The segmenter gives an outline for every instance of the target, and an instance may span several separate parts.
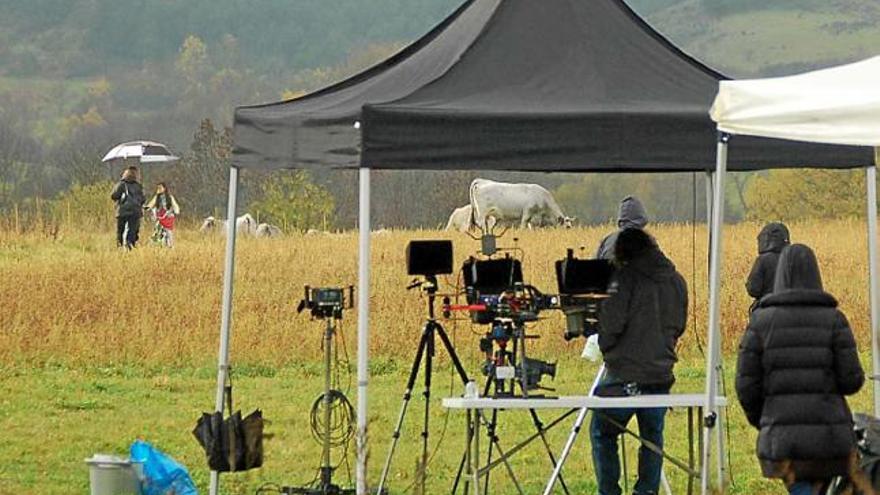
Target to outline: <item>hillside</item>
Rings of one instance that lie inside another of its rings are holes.
[[[781,75],[862,59],[880,53],[880,3],[868,0],[836,0],[820,2],[807,1],[725,2],[724,5],[747,6],[753,4],[751,9],[733,10],[728,7],[713,7],[707,0],[683,0],[672,2],[657,0],[633,0],[634,5],[664,3],[669,4],[651,12],[647,17],[654,26],[695,57],[733,77],[747,77]]]
[[[50,198],[72,185],[106,178],[106,171],[95,167],[95,160],[115,142],[141,138],[160,140],[185,156],[205,118],[219,129],[230,125],[234,107],[294,97],[336,82],[387,57],[427,31],[459,5],[462,0],[134,0],[31,0],[0,2],[0,214],[37,197]],[[778,75],[855,60],[880,52],[880,2],[869,0],[628,0],[636,11],[680,48],[731,77]],[[349,176],[316,177],[333,191],[341,224],[352,224],[355,203],[350,199],[354,180]],[[409,208],[389,207],[389,213],[378,212],[377,221],[391,225],[437,225],[442,215],[414,219]],[[425,181],[405,174],[384,174],[376,178],[390,190],[411,190],[418,198]],[[535,181],[555,189],[564,181],[581,180],[580,178],[518,176],[519,180]],[[647,180],[627,178],[618,185],[624,190],[643,190]],[[691,179],[677,178],[677,190],[691,190]],[[674,204],[656,205],[657,211],[677,211]],[[222,186],[216,190],[197,192],[222,197]],[[445,210],[435,203],[428,209]],[[192,198],[196,191],[181,191]],[[682,218],[679,212],[667,218]]]

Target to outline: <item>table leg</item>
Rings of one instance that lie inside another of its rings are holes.
[[[695,468],[694,463],[694,457],[695,459],[694,450],[694,412],[693,407],[687,407],[688,437],[688,465],[692,470]],[[687,495],[693,495],[693,482],[694,480],[692,476],[688,475],[687,484]]]
[[[474,417],[471,409],[466,409],[466,444],[465,453],[462,459],[462,465],[464,472],[464,493],[469,494],[473,470],[472,453],[472,448],[474,435],[472,418]],[[453,487],[453,495],[457,493],[458,480],[457,480]]]
[[[473,495],[480,495],[480,491],[479,487],[480,483],[479,467],[480,451],[480,418],[481,410],[475,410],[474,421],[474,433],[473,442],[474,450],[472,456],[473,467],[472,465],[473,481],[472,485],[473,489]]]

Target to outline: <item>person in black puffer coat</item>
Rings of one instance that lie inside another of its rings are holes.
[[[746,287],[749,294],[755,301],[751,308],[755,308],[759,300],[773,291],[775,280],[775,274],[780,252],[790,244],[790,236],[788,228],[783,223],[769,223],[763,227],[757,238],[759,256],[755,261],[747,280]]]
[[[852,416],[844,396],[856,393],[862,386],[865,379],[852,332],[834,297],[824,291],[815,254],[806,246],[795,243],[782,251],[776,272],[774,292],[760,301],[751,316],[747,330],[741,341],[737,366],[736,389],[739,400],[750,424],[759,429],[757,452],[764,477],[783,479],[791,494],[812,494],[830,478],[850,473],[855,447]]]

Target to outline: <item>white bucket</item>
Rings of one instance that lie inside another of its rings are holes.
[[[90,469],[90,495],[140,495],[140,490],[139,476],[142,471],[142,465],[121,457],[103,454],[95,454],[92,458],[84,460]]]

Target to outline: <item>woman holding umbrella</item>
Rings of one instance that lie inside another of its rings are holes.
[[[116,202],[117,234],[117,246],[124,246],[130,250],[137,244],[143,206],[145,199],[143,188],[138,179],[138,168],[134,166],[129,166],[124,171],[120,180],[114,187],[111,193],[111,199]]]

